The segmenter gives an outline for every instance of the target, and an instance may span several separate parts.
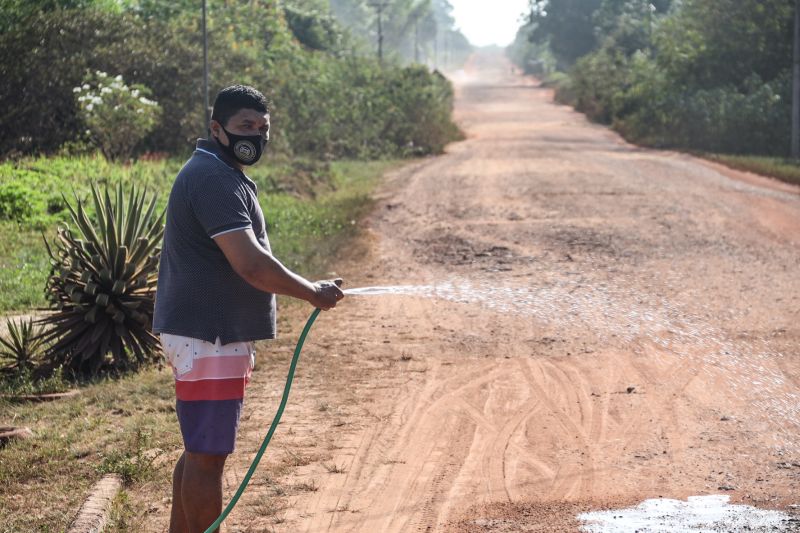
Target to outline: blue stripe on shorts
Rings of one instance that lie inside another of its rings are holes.
[[[198,453],[220,455],[230,454],[234,451],[240,416],[243,403],[243,399],[230,399],[228,400],[202,400],[192,401],[176,400],[176,411],[184,443],[185,450],[192,453]]]

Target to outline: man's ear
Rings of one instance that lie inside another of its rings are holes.
[[[221,144],[223,140],[223,137],[226,142],[228,141],[227,136],[226,136],[220,123],[216,120],[212,119],[209,124],[209,128],[212,136],[216,138]]]

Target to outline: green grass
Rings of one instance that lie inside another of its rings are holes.
[[[44,284],[49,271],[49,263],[42,236],[54,238],[56,225],[68,221],[68,216],[62,197],[73,198],[73,193],[86,198],[91,183],[135,183],[159,194],[161,208],[165,205],[172,179],[182,163],[179,159],[141,162],[130,165],[110,164],[101,157],[78,157],[39,157],[0,163],[0,312],[21,311],[44,306]],[[24,209],[19,207],[21,200],[25,205]]]
[[[0,223],[0,312],[7,312],[13,310],[26,310],[44,305],[44,285],[49,269],[49,265],[41,234],[35,229],[15,222],[4,221]]]
[[[324,275],[326,263],[343,241],[351,237],[357,230],[356,222],[372,207],[370,193],[380,177],[386,170],[399,163],[395,161],[376,161],[372,162],[337,162],[332,164],[330,185],[331,190],[317,196],[314,201],[296,195],[275,193],[261,196],[261,202],[269,227],[268,233],[275,255],[289,267],[306,276]]]
[[[41,232],[52,240],[56,225],[68,221],[67,212],[59,202],[62,192],[69,198],[74,192],[86,197],[91,182],[145,185],[151,191],[159,194],[159,209],[165,206],[173,180],[184,161],[180,159],[138,162],[130,165],[113,165],[98,157],[51,157],[0,163],[0,193],[4,188],[22,191],[32,210],[17,213],[16,218],[0,220],[0,314],[45,306],[43,288],[50,268]],[[319,163],[308,160],[267,160],[247,172],[258,185],[260,200],[267,220],[274,253],[290,267],[305,275],[319,274],[325,260],[336,247],[339,240],[352,234],[354,223],[370,206],[369,192],[384,170],[398,163],[393,161]]]
[[[715,154],[704,154],[703,157],[738,170],[742,170],[771,177],[792,184],[800,185],[800,161],[782,158],[761,156],[750,156]]]

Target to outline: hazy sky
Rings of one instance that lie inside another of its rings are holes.
[[[493,44],[504,46],[512,43],[519,25],[519,16],[528,10],[528,0],[449,0],[454,8],[453,15],[456,20],[456,24],[473,45],[482,46]]]

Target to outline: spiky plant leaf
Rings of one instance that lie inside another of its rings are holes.
[[[33,368],[36,360],[41,356],[44,346],[44,342],[32,319],[28,318],[15,321],[11,319],[6,319],[7,332],[5,336],[0,337],[0,357],[12,361],[8,368],[14,368],[18,370],[29,370]]]
[[[43,341],[53,343],[46,355],[54,362],[78,374],[91,375],[101,371],[133,369],[160,356],[158,340],[150,331],[152,320],[160,247],[164,229],[164,211],[158,216],[155,211],[157,199],[132,186],[126,197],[121,184],[111,191],[107,185],[102,191],[93,185],[91,189],[91,201],[95,218],[90,219],[84,202],[76,194],[74,205],[66,201],[73,225],[59,227],[52,243],[46,243],[52,269],[45,290],[50,306],[57,312],[39,321],[47,327],[41,337]]]

